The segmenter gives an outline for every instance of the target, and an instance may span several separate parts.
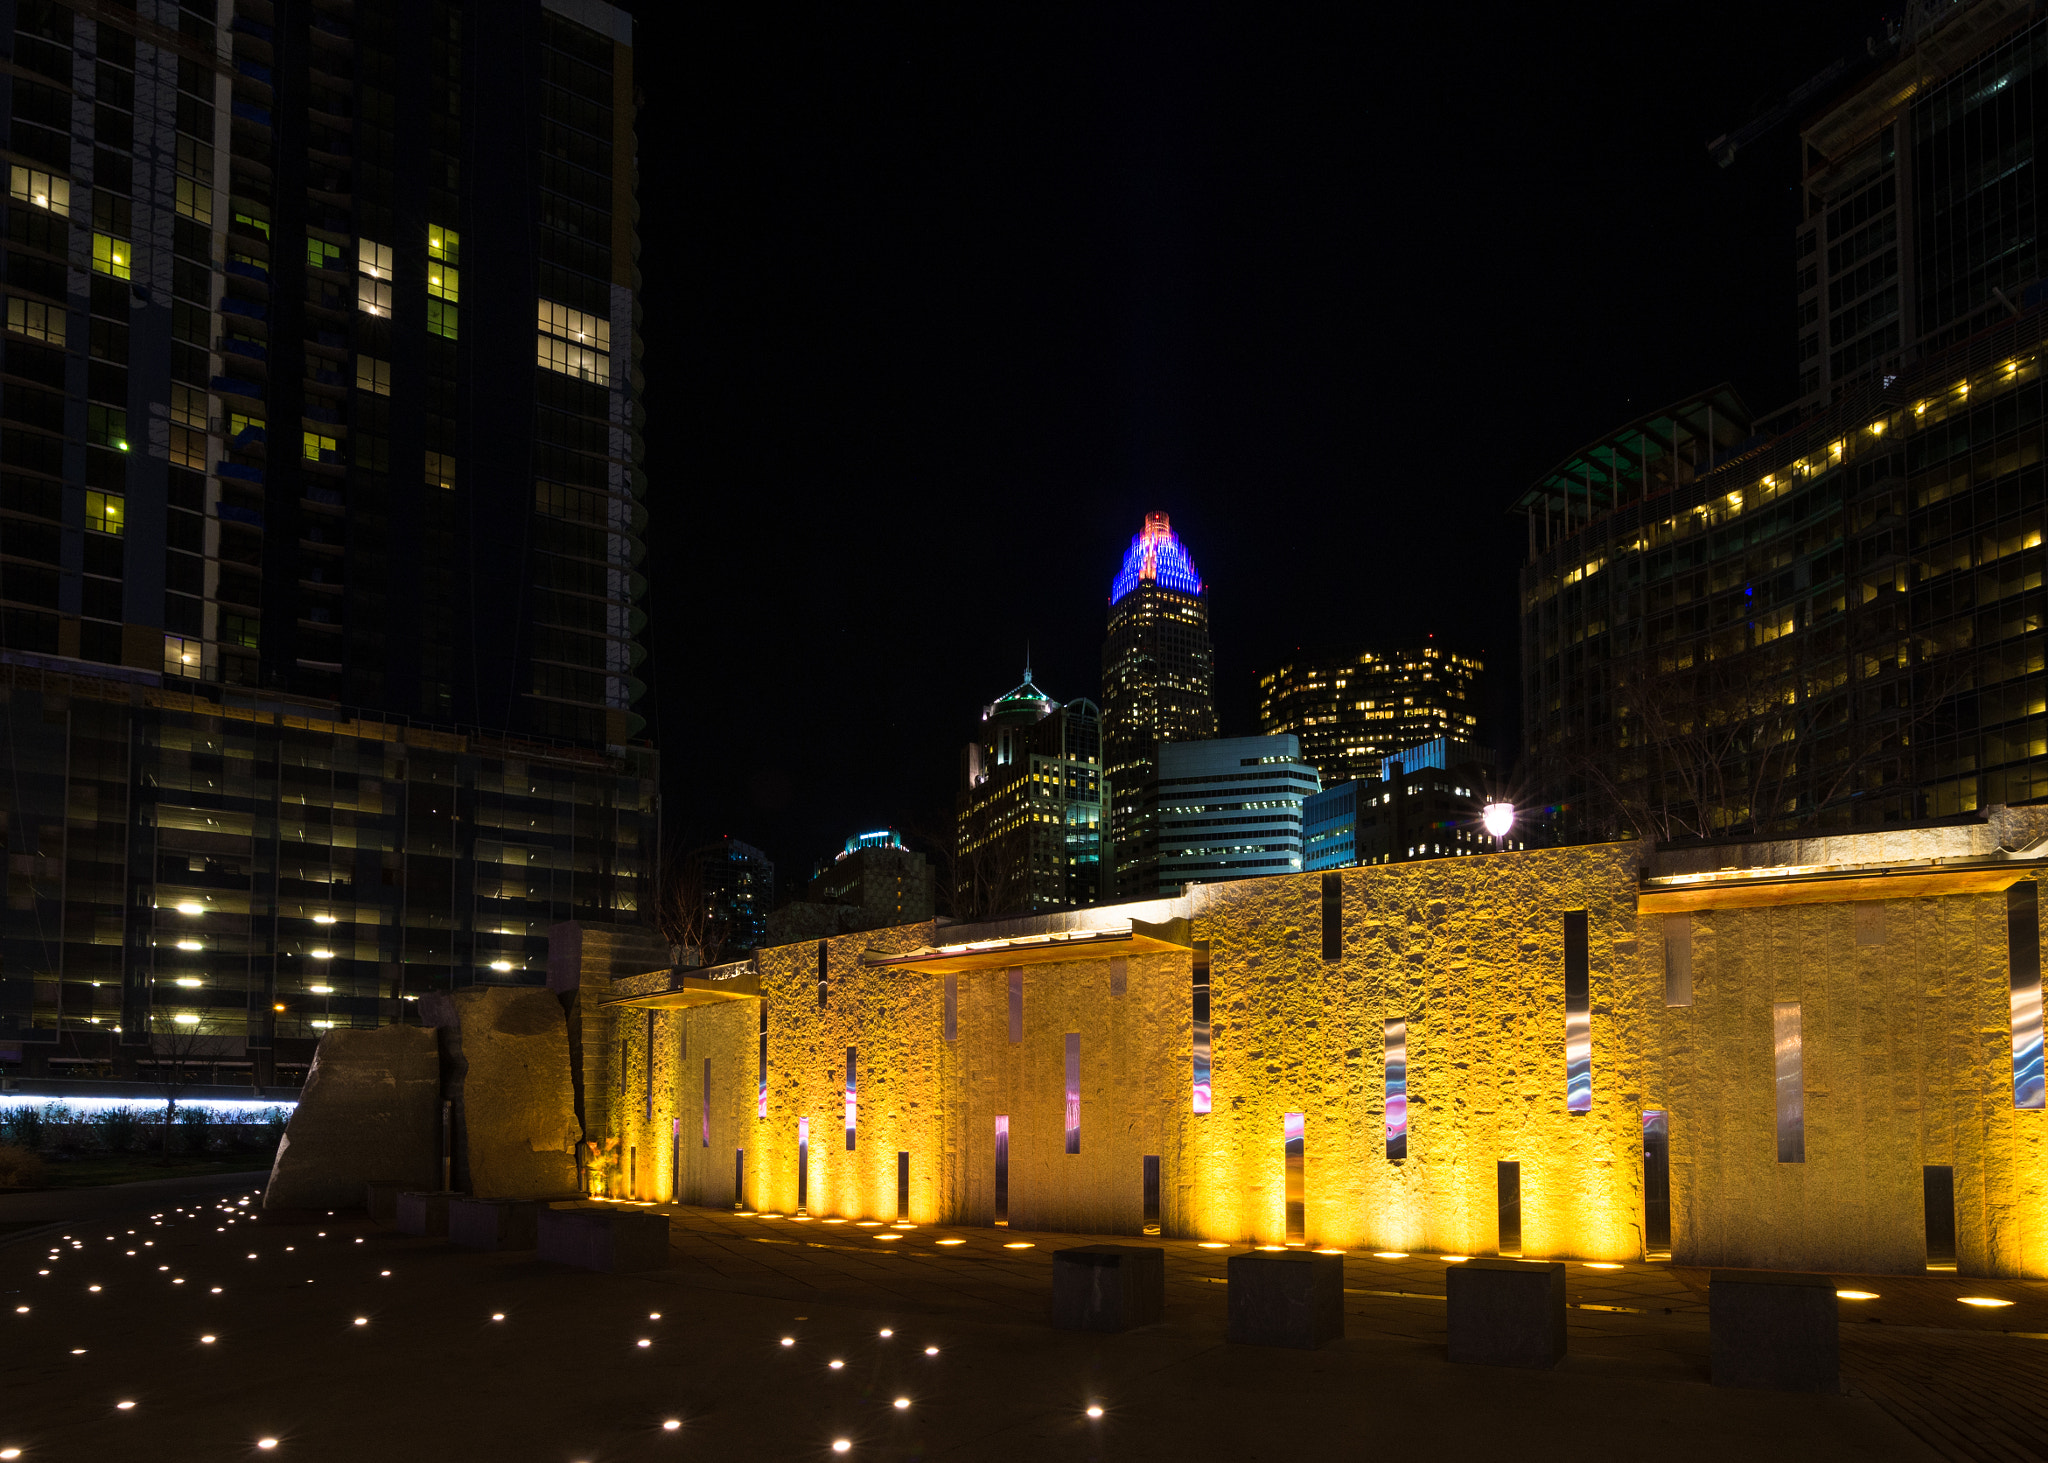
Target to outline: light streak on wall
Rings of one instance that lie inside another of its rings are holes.
[[[1589,960],[1586,910],[1573,910],[1564,914],[1564,984],[1565,1006],[1566,1109],[1572,1112],[1590,1112],[1592,1105]]]
[[[2037,881],[2029,879],[2013,884],[2007,891],[2014,1108],[2041,1110],[2048,1096],[2044,1091],[2043,1016]]]
[[[1386,1157],[1391,1161],[1405,1160],[1407,1153],[1407,1102],[1406,1019],[1398,1018],[1385,1021],[1384,1028],[1385,1071],[1384,1077],[1385,1097],[1384,1129]]]
[[[1065,1153],[1077,1155],[1080,1151],[1080,1034],[1068,1032],[1065,1036]]]
[[[1803,1051],[1800,1004],[1796,1002],[1774,1003],[1773,1017],[1778,1158],[1779,1163],[1803,1163],[1805,1159],[1803,1113]]]

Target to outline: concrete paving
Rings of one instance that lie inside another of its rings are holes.
[[[1847,1396],[1738,1392],[1708,1386],[1705,1275],[1658,1266],[1570,1270],[1571,1358],[1554,1372],[1454,1366],[1444,1358],[1443,1259],[1346,1257],[1346,1339],[1314,1353],[1232,1346],[1223,1342],[1226,1250],[1177,1241],[845,1224],[671,1209],[671,1266],[652,1273],[610,1276],[398,1235],[350,1214],[299,1224],[258,1223],[246,1183],[229,1199],[162,1201],[118,1223],[101,1214],[0,1252],[0,1448],[21,1448],[20,1460],[444,1458],[609,1463],[640,1459],[1295,1460],[1304,1458],[1555,1459],[1910,1459],[2026,1456],[2048,1439],[2029,1416],[2048,1355],[2048,1335],[2048,1287],[2027,1283],[1884,1276],[1842,1329]],[[1166,1256],[1166,1323],[1119,1335],[1054,1331],[1047,1322],[1052,1250],[1098,1238],[1160,1245]],[[1962,1293],[2014,1301],[1993,1312],[1959,1304]],[[1879,1395],[1898,1374],[1914,1378],[1915,1396]]]

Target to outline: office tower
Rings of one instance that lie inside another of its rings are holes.
[[[1028,666],[1022,683],[982,709],[979,735],[964,751],[956,823],[953,911],[956,917],[989,917],[1090,904],[1104,898],[1102,716],[1095,704],[1082,698],[1061,704],[1037,687]]]
[[[1495,761],[1489,751],[1444,737],[1398,750],[1382,760],[1378,779],[1349,782],[1325,789],[1307,799],[1303,807],[1303,871],[1323,871],[1363,864],[1379,864],[1525,848],[1533,834],[1530,815],[1522,815],[1505,839],[1485,833],[1480,814],[1489,797]]]
[[[694,919],[686,922],[694,951],[685,951],[704,965],[738,959],[766,943],[769,914],[775,901],[775,870],[772,862],[757,848],[728,836],[689,851],[683,857],[683,895],[695,905]]]
[[[20,1040],[26,1058],[131,1061],[172,1014],[246,1045],[254,1066],[301,1063],[317,1027],[399,1020],[405,997],[479,980],[541,980],[551,923],[637,924],[654,819],[654,753],[635,741],[643,481],[638,466],[631,18],[595,1],[313,5],[13,5],[4,328],[0,354],[0,693],[8,697],[9,851],[39,861],[10,898],[0,983],[0,1042]]]
[[[768,915],[765,943],[770,946],[932,919],[934,912],[933,868],[924,855],[905,847],[896,829],[881,829],[849,836],[842,851],[814,873],[803,899],[781,905]]]
[[[2040,298],[2042,182],[2035,152],[2044,136],[2039,70],[2048,58],[2048,23],[2033,6],[1978,0],[1973,3],[1910,6],[1866,61],[1831,88],[1801,126],[1801,216],[1794,239],[1802,407],[1832,402],[1863,380],[1883,380],[2035,303]]]
[[[1207,587],[1165,513],[1151,513],[1134,539],[1111,586],[1108,631],[1103,654],[1103,727],[1109,789],[1108,832],[1111,883],[1103,895],[1129,896],[1139,857],[1136,834],[1143,789],[1155,773],[1156,746],[1163,741],[1198,741],[1217,736],[1213,661],[1208,628]]]
[[[1302,871],[1303,865],[1303,803],[1321,788],[1316,770],[1301,757],[1299,739],[1292,734],[1159,744],[1155,775],[1143,788],[1129,898],[1175,897],[1190,884]]]
[[[1365,650],[1353,655],[1300,659],[1260,676],[1259,724],[1262,734],[1294,733],[1301,739],[1303,754],[1327,783],[1379,778],[1382,759],[1396,749],[1441,736],[1468,743],[1477,740],[1477,680],[1483,668],[1479,659],[1430,644],[1412,649],[1388,651]]]
[[[1557,805],[1568,836],[1628,833],[1673,837],[1875,826],[2048,796],[2048,741],[2043,729],[2042,471],[2037,440],[2048,313],[2035,309],[1945,350],[1885,385],[1872,381],[1799,426],[1697,474],[1672,448],[1674,420],[1704,420],[1695,401],[1587,445],[1523,493],[1516,508],[1530,515],[1532,552],[1521,576],[1524,733],[1533,790]]]

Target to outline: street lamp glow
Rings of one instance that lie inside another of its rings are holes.
[[[1503,800],[1487,803],[1482,811],[1482,822],[1486,832],[1495,839],[1504,838],[1514,826],[1515,812],[1513,805]]]
[[[511,962],[504,960],[495,960],[490,963],[490,967],[493,971],[503,973],[510,972],[513,968]]]

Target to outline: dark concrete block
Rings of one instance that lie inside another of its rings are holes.
[[[1840,1391],[1838,1305],[1833,1278],[1821,1275],[1772,1271],[1713,1271],[1710,1286],[1711,1376],[1714,1385],[1835,1394]]]
[[[1057,1250],[1053,1255],[1052,1324],[1057,1328],[1112,1332],[1158,1323],[1163,1319],[1164,1285],[1163,1251],[1153,1247],[1098,1245]]]
[[[1477,1259],[1446,1268],[1449,1359],[1455,1363],[1543,1368],[1560,1365],[1566,1355],[1566,1266],[1560,1263],[1528,1262],[1504,1259]]]
[[[428,1237],[446,1237],[448,1230],[448,1204],[451,1199],[465,1197],[461,1193],[441,1191],[405,1191],[397,1196],[395,1216],[397,1228],[404,1233]]]
[[[482,1199],[463,1198],[451,1200],[448,1207],[447,1234],[452,1244],[468,1248],[488,1251],[537,1249],[539,1215],[547,1206],[544,1200]]]
[[[369,1216],[373,1222],[389,1226],[395,1226],[397,1217],[397,1203],[399,1195],[410,1190],[413,1186],[402,1181],[371,1181],[365,1185],[365,1201]]]
[[[640,1210],[604,1208],[544,1209],[538,1213],[538,1258],[603,1272],[627,1272],[663,1268],[669,1261],[669,1224],[665,1216]]]
[[[1343,1336],[1343,1257],[1295,1250],[1248,1252],[1231,1256],[1228,1262],[1228,1341],[1241,1344],[1315,1349]]]

